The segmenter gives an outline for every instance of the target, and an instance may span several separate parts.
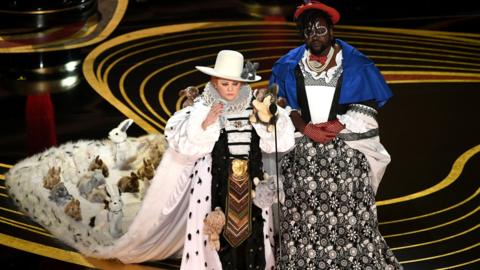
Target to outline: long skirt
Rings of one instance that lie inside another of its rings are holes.
[[[282,216],[281,227],[281,252],[278,262],[280,269],[356,269],[360,270],[371,269],[403,269],[397,260],[379,231],[374,193],[370,184],[370,167],[367,160],[363,154],[357,150],[349,147],[344,141],[338,138],[326,144],[315,143],[306,137],[302,137],[296,146],[282,161],[281,165],[284,178],[285,202],[281,209]]]

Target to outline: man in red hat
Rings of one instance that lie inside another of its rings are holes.
[[[312,1],[298,7],[294,16],[299,30],[305,40],[305,44],[292,50],[278,60],[273,67],[270,82],[278,84],[280,97],[285,98],[293,122],[300,135],[293,150],[283,158],[281,166],[284,177],[285,202],[280,209],[282,213],[280,255],[278,262],[282,269],[403,269],[379,232],[375,201],[375,192],[391,157],[380,142],[377,118],[377,110],[385,104],[392,94],[383,77],[372,61],[349,44],[334,37],[333,26],[341,19],[338,11],[322,3]]]

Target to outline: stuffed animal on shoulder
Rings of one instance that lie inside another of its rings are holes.
[[[243,68],[241,75],[241,78],[249,79],[250,80],[254,80],[256,77],[256,70],[258,69],[259,65],[259,63],[258,62],[254,62],[246,61]]]
[[[252,113],[249,118],[251,123],[259,123],[263,124],[267,126],[267,131],[272,132],[274,128],[274,125],[277,120],[277,111],[276,98],[278,90],[278,84],[274,84],[267,89],[258,89],[254,91],[255,98],[252,102]]]
[[[181,97],[185,96],[186,98],[182,103],[182,109],[189,106],[193,105],[195,98],[199,96],[200,92],[198,88],[194,86],[190,86],[180,91],[179,92],[179,96]]]

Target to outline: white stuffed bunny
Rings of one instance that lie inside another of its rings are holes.
[[[126,131],[132,125],[133,121],[132,119],[126,119],[119,124],[116,128],[112,129],[109,133],[109,138],[113,143],[113,152],[115,163],[117,168],[123,169],[127,168],[129,163],[135,159],[137,153],[134,144],[130,141],[128,139]]]
[[[111,184],[107,184],[106,187],[108,206],[108,211],[107,218],[109,226],[109,231],[112,237],[117,238],[122,235],[122,230],[123,208],[123,203],[121,198],[119,189],[118,189],[117,185]]]

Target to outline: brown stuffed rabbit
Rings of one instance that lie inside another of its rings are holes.
[[[222,211],[220,207],[216,207],[214,211],[210,212],[204,220],[204,224],[203,233],[208,236],[208,246],[213,250],[219,251],[220,247],[220,235],[225,225],[225,215]]]

